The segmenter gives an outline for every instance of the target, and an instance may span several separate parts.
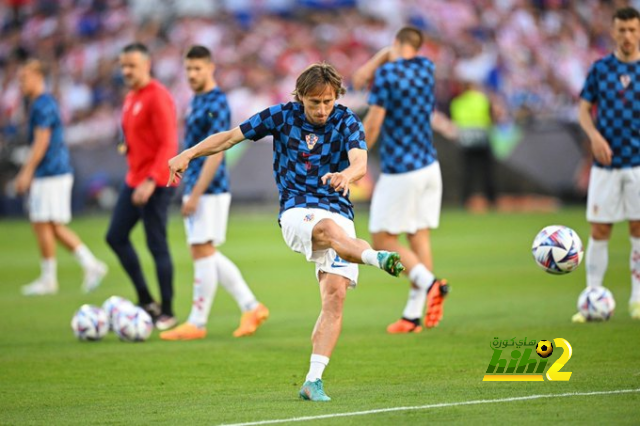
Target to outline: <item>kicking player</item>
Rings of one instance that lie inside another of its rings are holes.
[[[353,217],[352,205],[349,199],[349,184],[365,176],[367,153],[362,123],[352,111],[336,102],[337,98],[345,93],[341,77],[332,65],[324,63],[310,66],[297,79],[294,93],[295,101],[273,106],[249,118],[238,127],[209,136],[197,145],[184,151],[169,161],[170,176],[169,185],[182,176],[191,161],[201,156],[212,155],[225,150],[246,139],[257,140],[273,135],[273,159],[274,175],[279,192],[280,206],[279,220],[285,242],[292,250],[304,254],[307,260],[316,264],[316,277],[320,286],[322,308],[312,334],[313,350],[306,380],[299,392],[301,398],[314,401],[330,401],[329,397],[324,393],[322,375],[338,339],[342,324],[343,307],[347,288],[357,285],[358,264],[367,264],[384,270],[397,277],[404,269],[398,253],[373,250],[367,242],[356,238]]]
[[[232,334],[236,337],[252,335],[268,317],[269,311],[264,305],[258,302],[235,264],[215,248],[226,240],[226,229],[231,198],[224,156],[222,152],[206,158],[202,157],[193,160],[184,177],[185,184],[182,211],[188,241],[194,263],[193,301],[190,315],[186,323],[160,334],[160,338],[166,340],[191,340],[204,338],[209,314],[219,281],[235,300],[243,313],[240,325]],[[230,111],[225,94],[218,88],[214,76],[215,67],[209,50],[202,46],[193,46],[187,51],[184,62],[189,84],[194,93],[186,123],[185,147],[190,148],[211,134],[228,130],[230,125]]]
[[[422,330],[421,319],[427,302],[425,325],[428,329],[437,326],[442,317],[444,300],[449,290],[446,280],[437,280],[434,275],[430,239],[430,229],[438,228],[442,194],[442,182],[440,168],[432,141],[431,121],[434,110],[434,64],[428,59],[418,55],[423,39],[421,32],[413,27],[403,27],[396,35],[392,46],[381,51],[355,73],[354,82],[358,89],[373,77],[373,83],[369,99],[370,109],[364,121],[368,147],[374,146],[380,134],[380,149],[382,165],[382,173],[375,188],[371,204],[369,228],[374,248],[390,250],[400,253],[411,284],[408,300],[401,318],[387,327],[389,333],[416,333]],[[407,248],[398,241],[399,234],[406,234],[411,248]]]
[[[28,128],[29,142],[32,146],[30,154],[16,178],[16,189],[19,194],[28,193],[29,217],[38,242],[41,256],[41,276],[30,284],[22,287],[22,294],[29,296],[55,294],[58,290],[56,252],[56,241],[60,242],[64,247],[74,254],[84,271],[83,292],[89,292],[95,289],[107,273],[107,266],[95,258],[93,254],[74,232],[65,225],[71,221],[71,200],[73,177],[69,153],[63,139],[63,126],[58,105],[54,97],[45,89],[45,73],[42,63],[37,60],[29,60],[19,70],[19,82],[21,91],[30,101]]]
[[[612,36],[617,49],[611,54],[595,62],[591,67],[581,94],[579,109],[579,121],[590,140],[594,158],[589,184],[586,217],[592,227],[585,258],[587,272],[586,283],[588,287],[602,287],[608,261],[608,245],[614,223],[628,220],[631,245],[630,263],[632,288],[629,308],[632,319],[640,320],[640,100],[640,13],[634,8],[628,7],[617,10],[613,18]],[[573,322],[585,322],[586,318],[578,312],[572,317]],[[595,125],[592,116],[593,105],[597,106]]]

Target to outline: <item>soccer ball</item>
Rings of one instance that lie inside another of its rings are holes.
[[[536,352],[539,356],[543,358],[547,358],[552,354],[553,350],[553,346],[551,342],[547,340],[542,340],[537,343],[536,348]]]
[[[150,315],[140,307],[134,307],[134,310],[123,311],[118,314],[115,321],[115,328],[114,330],[121,340],[134,342],[145,341],[150,335],[153,329],[153,322]]]
[[[608,320],[613,314],[615,307],[615,301],[611,292],[606,287],[588,287],[579,295],[577,306],[580,313],[589,321],[601,321]]]
[[[582,261],[583,255],[583,246],[581,240],[576,232],[570,228],[563,226],[553,225],[546,227],[539,232],[535,238],[532,247],[532,253],[537,264],[547,272],[553,274],[566,274],[576,269]]]
[[[72,329],[76,337],[80,340],[87,340],[94,341],[102,339],[107,333],[109,329],[107,314],[100,308],[94,305],[84,304],[75,313],[72,319],[71,324]]]
[[[121,312],[134,310],[135,306],[132,302],[126,299],[119,296],[111,296],[102,304],[102,308],[107,315],[109,322],[109,329],[115,332],[115,320],[119,313]]]

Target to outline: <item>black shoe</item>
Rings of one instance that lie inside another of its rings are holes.
[[[155,323],[160,316],[161,314],[161,310],[160,305],[156,302],[153,302],[139,306],[150,315],[154,323]]]

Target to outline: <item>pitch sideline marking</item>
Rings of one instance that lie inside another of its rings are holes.
[[[296,417],[285,419],[278,419],[248,422],[241,423],[225,424],[220,426],[250,426],[314,420],[343,417],[357,416],[382,413],[399,411],[422,410],[460,406],[522,401],[546,398],[558,398],[576,396],[582,396],[605,395],[629,393],[635,393],[640,392],[640,388],[636,389],[627,389],[607,391],[580,392],[557,394],[548,394],[506,398],[498,399],[464,401],[458,402],[432,404],[417,406],[395,407],[362,411],[339,413],[320,415],[314,416]]]

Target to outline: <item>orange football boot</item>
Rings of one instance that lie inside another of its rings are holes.
[[[425,327],[429,329],[437,326],[441,320],[443,316],[444,301],[450,290],[449,286],[446,280],[436,279],[430,288],[427,294],[427,308],[424,320]]]
[[[411,321],[403,318],[402,318],[397,321],[391,324],[387,328],[387,332],[391,334],[421,333],[422,329],[422,326]]]
[[[233,332],[233,337],[242,337],[254,334],[261,324],[269,318],[269,310],[263,304],[259,304],[255,309],[243,313],[241,319],[239,327]]]
[[[203,328],[199,328],[192,324],[188,323],[185,323],[171,330],[162,332],[159,336],[163,340],[173,341],[184,340],[194,340],[206,338],[207,330]]]

